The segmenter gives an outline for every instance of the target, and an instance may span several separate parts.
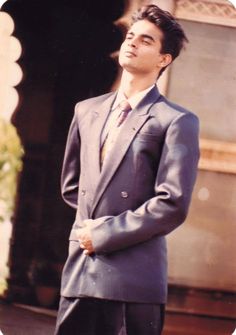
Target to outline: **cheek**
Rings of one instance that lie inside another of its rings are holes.
[[[149,66],[155,66],[158,62],[157,58],[155,53],[152,53],[148,51],[147,52],[143,52],[142,55],[140,55],[144,63],[145,63]]]
[[[152,52],[154,53],[149,53],[149,55],[147,55],[147,59],[150,65],[154,67],[158,66],[158,57],[156,53],[157,52]]]

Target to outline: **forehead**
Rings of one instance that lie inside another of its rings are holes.
[[[128,31],[128,33],[131,32],[135,34],[136,35],[149,35],[154,38],[155,41],[161,41],[163,36],[163,34],[161,30],[153,23],[147,20],[140,20],[136,22],[132,24],[132,25]]]

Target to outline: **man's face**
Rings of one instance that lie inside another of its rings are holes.
[[[160,53],[161,47],[162,47],[161,43],[163,35],[162,31],[152,23],[147,20],[140,20],[133,24],[128,31],[125,39],[121,47],[119,57],[119,62],[121,66],[129,72],[132,73],[146,74],[151,73],[158,75],[160,70],[163,59]]]

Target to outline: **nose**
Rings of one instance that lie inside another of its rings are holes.
[[[128,45],[133,47],[136,48],[137,46],[138,39],[135,37],[134,37],[128,41]]]

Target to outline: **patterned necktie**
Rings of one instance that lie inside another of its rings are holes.
[[[116,111],[119,116],[118,117],[113,127],[117,128],[120,127],[127,117],[129,112],[131,111],[131,107],[127,100],[123,100],[118,106]],[[112,143],[108,144],[111,139],[114,135],[115,132],[114,129],[110,129],[110,130],[108,133],[101,149],[100,156],[100,161],[102,166],[105,156],[111,147]]]
[[[120,114],[117,120],[117,127],[121,127],[120,126],[125,120],[128,115],[128,114],[131,110],[131,107],[128,101],[127,100],[123,100],[118,106],[117,108],[119,109],[120,113]]]

